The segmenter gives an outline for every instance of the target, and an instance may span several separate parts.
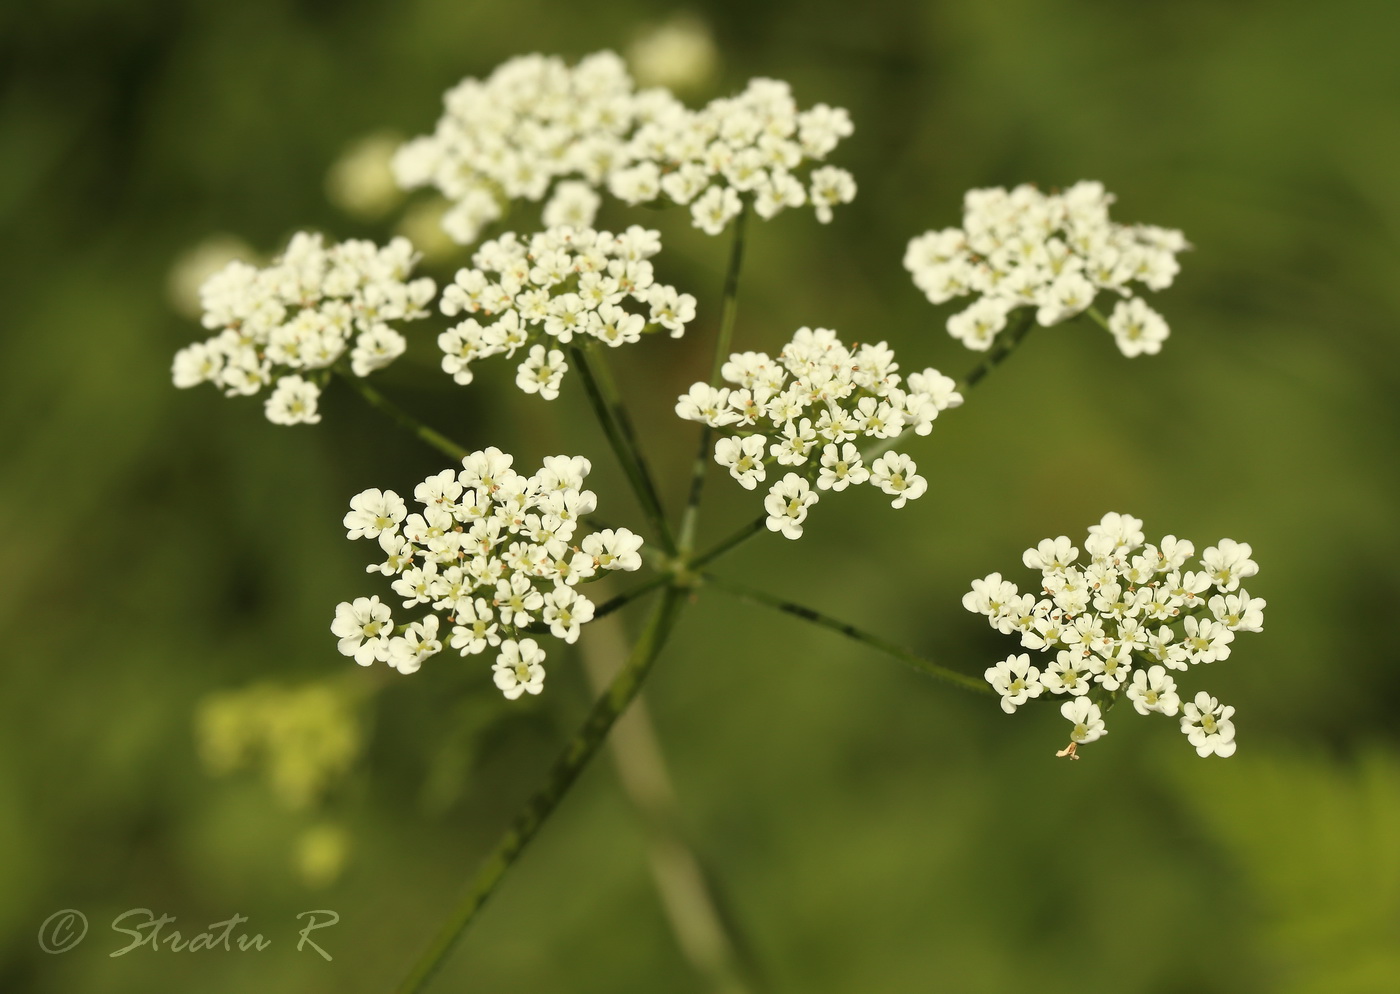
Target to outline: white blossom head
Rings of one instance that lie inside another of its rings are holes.
[[[1105,734],[1102,716],[1122,695],[1139,714],[1181,715],[1181,729],[1200,755],[1230,756],[1235,749],[1233,711],[1202,692],[1183,706],[1174,675],[1229,658],[1237,632],[1260,632],[1265,601],[1251,596],[1238,584],[1258,571],[1250,545],[1225,539],[1205,550],[1193,570],[1194,544],[1168,535],[1157,545],[1146,543],[1140,518],[1110,512],[1091,528],[1083,544],[1085,559],[1067,536],[1045,539],[1023,554],[1024,565],[1040,573],[1039,590],[1025,593],[997,572],[974,582],[962,602],[967,611],[984,615],[1000,633],[1017,636],[1024,651],[986,670],[985,676],[1008,714],[1041,695],[1068,698],[1061,710],[1073,724],[1070,745],[1059,754],[1077,758],[1077,748]]]
[[[897,453],[863,455],[860,444],[884,446],[907,430],[926,436],[939,412],[963,402],[953,381],[932,368],[901,377],[892,351],[883,343],[847,348],[831,330],[801,328],[776,359],[759,352],[734,353],[721,369],[724,388],[696,382],[677,402],[676,415],[726,432],[715,444],[714,457],[744,489],[755,489],[775,466],[788,470],[770,489],[765,504],[769,529],[794,539],[801,535],[808,508],[826,491],[841,491],[852,485],[870,484],[889,496],[896,509],[924,494],[928,485],[909,456]]]
[[[857,189],[848,171],[820,163],[854,130],[847,111],[822,104],[800,111],[787,83],[754,78],[739,95],[719,98],[694,111],[663,88],[637,90],[620,57],[601,51],[571,67],[558,58],[533,55],[508,60],[484,80],[466,79],[445,94],[445,110],[432,135],[416,138],[400,147],[393,160],[394,173],[403,188],[434,187],[452,203],[441,223],[452,238],[466,245],[477,240],[487,225],[502,218],[513,202],[545,202],[544,224],[592,225],[599,202],[595,191],[605,189],[628,205],[673,203],[690,207],[694,225],[709,234],[720,234],[748,201],[762,218],[811,203],[820,222],[830,221],[833,205],[851,202]]]
[[[406,350],[406,339],[393,325],[423,318],[436,289],[433,279],[410,277],[418,258],[408,239],[396,238],[383,247],[359,239],[326,246],[319,234],[298,233],[272,265],[260,268],[236,260],[206,279],[200,290],[204,327],[216,333],[211,338],[178,351],[171,371],[176,387],[187,388],[209,381],[229,396],[254,395],[275,384],[264,405],[267,418],[277,424],[315,423],[320,420],[316,405],[331,366],[342,362],[354,376],[365,376],[389,364]]]
[[[819,165],[854,128],[847,111],[821,104],[800,111],[787,82],[761,78],[752,80],[738,96],[717,98],[699,110],[691,111],[668,95],[654,90],[628,147],[628,164],[612,171],[607,182],[613,195],[630,204],[666,201],[690,206],[694,226],[711,235],[720,234],[748,201],[759,216],[767,220],[786,209],[811,204],[820,222],[830,222],[832,205],[849,203],[857,193],[854,178],[843,168]]]
[[[1156,354],[1169,333],[1165,320],[1136,295],[1135,283],[1155,292],[1170,286],[1180,268],[1175,257],[1189,246],[1180,232],[1147,225],[1121,225],[1108,218],[1113,198],[1100,183],[1084,181],[1060,193],[1044,194],[1031,185],[971,190],[965,196],[962,227],[927,232],[910,241],[903,262],[917,286],[934,305],[971,294],[976,299],[946,322],[948,332],[970,349],[987,351],[1018,308],[1034,308],[1034,318],[1041,326],[1055,325],[1088,311],[1112,334],[1124,355]],[[1090,309],[1103,290],[1121,298],[1106,320]]]
[[[548,400],[557,397],[567,362],[559,346],[592,338],[613,348],[638,341],[643,335],[663,330],[678,338],[695,315],[695,299],[655,280],[651,259],[661,249],[658,233],[635,225],[620,234],[561,226],[530,236],[527,242],[511,232],[483,244],[473,256],[473,268],[460,270],[444,291],[439,307],[448,317],[466,317],[437,338],[443,352],[442,367],[460,385],[473,381],[473,362],[498,354],[512,360],[520,353],[516,382],[520,389]]]
[[[550,456],[536,473],[526,478],[513,469],[513,457],[493,447],[465,456],[460,470],[447,469],[425,480],[414,489],[415,512],[394,492],[369,489],[355,496],[343,521],[349,538],[375,541],[381,551],[366,571],[392,578],[391,589],[414,619],[395,627],[392,607],[374,595],[338,605],[332,627],[341,652],[365,666],[382,661],[403,674],[417,672],[426,660],[449,647],[464,657],[494,651],[493,681],[509,700],[539,693],[543,686],[545,652],[535,639],[547,633],[571,644],[594,615],[595,605],[576,588],[610,571],[632,571],[640,568],[642,539],[626,529],[607,529],[580,536],[581,518],[596,509],[596,496],[583,486],[592,466],[583,456]]]
[[[513,201],[541,202],[553,190],[579,209],[577,187],[556,187],[562,180],[578,180],[596,189],[622,160],[637,113],[635,87],[620,57],[607,51],[589,55],[572,68],[559,58],[534,54],[511,59],[497,67],[486,80],[467,78],[444,94],[444,111],[432,135],[416,138],[400,147],[392,162],[398,184],[407,189],[432,185],[454,204],[442,220],[444,228],[457,241],[467,245]],[[592,224],[593,217],[585,210],[578,216],[581,224]],[[566,209],[551,202],[547,212]]]

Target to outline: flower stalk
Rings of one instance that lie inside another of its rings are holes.
[[[356,391],[364,400],[421,441],[459,463],[469,454],[469,450],[409,414],[365,381],[362,377],[343,374],[342,379]]]
[[[676,551],[675,540],[667,523],[658,492],[641,451],[635,432],[616,385],[600,360],[595,369],[588,350],[574,344],[570,350],[581,377],[590,404],[641,505],[642,509],[664,549],[670,554]]]
[[[771,608],[836,632],[846,637],[869,646],[903,663],[914,670],[972,692],[984,695],[994,693],[985,681],[938,664],[879,636],[815,610],[708,573],[703,575],[707,583],[741,600]]]
[[[746,203],[736,217],[729,261],[724,284],[720,325],[710,380],[711,387],[717,386],[721,378],[721,371],[730,352],[737,315],[739,280],[745,250],[745,231],[750,209]],[[709,461],[713,430],[707,425],[702,428],[699,448],[692,472],[690,489],[680,531],[679,546],[682,557],[688,556],[693,548],[699,508]]]
[[[551,768],[542,786],[531,796],[482,865],[466,893],[397,990],[398,994],[416,994],[424,989],[441,964],[508,871],[551,814],[606,739],[615,722],[637,694],[673,628],[687,595],[683,589],[668,585],[653,610],[626,663],[592,707],[590,713]]]

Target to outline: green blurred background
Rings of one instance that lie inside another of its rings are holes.
[[[896,513],[873,491],[822,502],[800,544],[764,536],[725,563],[726,572],[837,614],[973,673],[1010,648],[958,602],[970,579],[997,568],[1018,575],[1021,549],[1120,509],[1144,517],[1148,534],[1252,542],[1268,624],[1203,677],[1238,712],[1239,754],[1199,761],[1170,722],[1121,717],[1080,763],[1055,762],[1063,721],[1048,707],[1007,718],[992,702],[940,686],[835,636],[707,591],[683,620],[647,690],[691,838],[768,991],[1389,992],[1400,988],[1400,673],[1396,664],[1400,207],[1400,7],[1384,2],[932,3],[784,1],[693,6],[722,57],[717,75],[689,97],[701,101],[762,74],[791,81],[800,101],[849,107],[857,129],[832,158],[855,173],[861,193],[827,228],[798,211],[752,228],[737,343],[774,350],[804,323],[894,345],[906,367],[933,364],[957,377],[973,364],[899,266],[910,236],[958,222],[966,187],[1098,178],[1119,195],[1115,218],[1182,228],[1195,246],[1175,287],[1154,300],[1174,330],[1161,356],[1125,361],[1105,334],[1081,325],[1038,335],[911,451],[932,483],[927,497]],[[202,332],[171,307],[167,276],[180,255],[220,232],[270,254],[298,227],[383,239],[393,223],[348,216],[324,196],[329,165],[367,132],[430,130],[446,87],[516,54],[622,50],[674,10],[659,3],[60,0],[0,9],[0,223],[4,255],[0,615],[0,991],[389,991],[588,704],[578,656],[560,651],[539,701],[503,702],[484,670],[449,658],[379,688],[336,652],[327,628],[336,601],[381,590],[338,524],[349,496],[370,485],[407,491],[443,461],[334,389],[318,429],[271,427],[258,404],[170,386],[170,356]],[[494,992],[705,992],[667,926],[647,868],[646,839],[607,762],[589,770],[450,960],[437,989]],[[436,373],[429,333],[381,386],[471,446],[502,445],[527,466],[556,451],[589,453],[606,517],[640,521],[572,379],[554,406],[520,396],[495,363],[466,391]],[[683,211],[638,215],[611,204],[599,224],[642,220],[663,230],[660,276],[700,298],[700,318],[683,343],[649,340],[617,361],[662,477],[683,476],[694,435],[668,413],[675,395],[707,369],[727,241],[694,233]],[[126,941],[107,926],[130,907],[174,915],[187,935],[237,912],[275,942],[263,954],[112,952]],[[213,700],[258,715],[293,759],[274,784],[263,762],[221,777],[200,754],[196,715]],[[59,908],[83,909],[93,924],[86,943],[60,957],[37,949],[38,925]],[[704,528],[714,538],[755,514],[758,499],[716,476]],[[298,911],[334,908],[342,922],[318,935],[334,962],[294,951]],[[344,773],[307,781],[305,732]]]

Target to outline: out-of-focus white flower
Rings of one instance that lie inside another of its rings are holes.
[[[167,277],[167,298],[175,312],[188,319],[198,319],[202,316],[201,288],[208,279],[232,262],[254,260],[255,252],[244,240],[230,234],[216,234],[206,238],[182,252],[172,264]]]
[[[326,193],[332,204],[350,215],[367,220],[382,218],[403,200],[403,193],[396,182],[391,165],[393,157],[403,140],[398,134],[383,132],[365,136],[346,149],[329,170],[326,181]]]
[[[316,401],[328,368],[347,354],[353,375],[364,376],[389,364],[405,350],[406,340],[390,323],[422,319],[437,287],[430,278],[410,279],[418,257],[408,240],[397,237],[382,249],[367,241],[348,241],[326,247],[320,235],[301,233],[293,237],[285,253],[265,268],[234,260],[205,280],[200,289],[204,327],[216,334],[175,354],[172,379],[180,389],[210,381],[230,396],[255,394],[276,381],[277,387],[264,406],[268,419],[278,424],[317,423]]]
[[[910,241],[903,262],[917,286],[935,305],[973,293],[978,299],[947,321],[948,332],[971,349],[986,350],[1007,323],[1007,314],[1018,308],[1034,306],[1037,323],[1048,326],[1073,318],[1090,308],[1099,292],[1108,291],[1130,299],[1118,302],[1106,324],[1124,355],[1157,354],[1170,331],[1164,319],[1133,293],[1133,282],[1155,291],[1169,287],[1179,269],[1175,256],[1189,247],[1180,232],[1147,225],[1121,225],[1109,219],[1109,207],[1115,199],[1100,183],[1085,180],[1060,193],[1044,194],[1031,185],[970,190],[965,197],[962,227],[927,232]]]
[[[819,165],[854,128],[846,111],[822,104],[800,111],[786,82],[756,78],[738,95],[716,99],[694,111],[664,88],[637,90],[620,57],[599,51],[571,67],[558,58],[532,55],[503,62],[486,80],[466,79],[445,94],[444,111],[433,133],[404,143],[393,156],[393,172],[402,188],[434,187],[452,203],[441,222],[454,241],[470,244],[513,203],[546,201],[545,224],[591,225],[595,191],[603,188],[630,205],[668,200],[691,207],[694,224],[711,235],[722,232],[748,201],[764,219],[811,201],[820,221],[830,220],[832,205],[851,202],[856,182],[844,169]],[[690,73],[708,59],[702,36],[680,29],[658,36],[639,54],[649,74],[663,58],[673,71]]]
[[[473,268],[458,270],[453,283],[444,288],[439,307],[448,317],[467,316],[437,338],[443,352],[442,367],[459,384],[469,384],[474,377],[473,363],[496,354],[512,358],[523,347],[527,353],[518,366],[517,387],[548,400],[556,399],[567,364],[564,353],[553,346],[589,336],[613,348],[640,340],[641,335],[663,329],[678,338],[695,313],[695,298],[655,281],[651,260],[661,249],[658,233],[634,225],[620,234],[561,226],[533,235],[526,242],[511,232],[483,244],[472,257]]]
[[[719,64],[719,53],[708,25],[693,13],[679,13],[664,22],[644,29],[627,49],[626,58],[641,86],[657,86],[679,91],[699,91],[716,76]]]

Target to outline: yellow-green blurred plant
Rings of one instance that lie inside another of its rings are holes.
[[[1400,972],[1400,755],[1389,749],[1373,748],[1347,763],[1318,753],[1245,755],[1228,764],[1180,767],[1179,788],[1204,828],[1236,864],[1251,887],[1250,897],[1260,921],[1261,960],[1275,966],[1264,988],[1283,994],[1370,994],[1391,989]]]

